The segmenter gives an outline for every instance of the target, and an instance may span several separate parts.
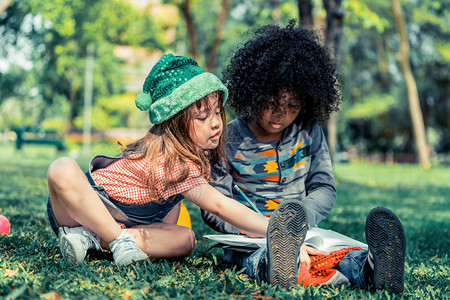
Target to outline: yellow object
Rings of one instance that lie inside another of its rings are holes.
[[[189,228],[192,229],[191,220],[189,213],[186,207],[183,202],[184,201],[181,201],[179,217],[177,223],[177,225],[184,226]]]

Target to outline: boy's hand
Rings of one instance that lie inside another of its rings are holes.
[[[300,249],[300,259],[301,267],[304,268],[305,266],[308,271],[310,269],[311,261],[309,255],[329,255],[329,253],[324,251],[318,250],[304,244],[303,244]]]

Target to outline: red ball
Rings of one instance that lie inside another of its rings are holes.
[[[9,220],[5,216],[1,215],[0,216],[0,235],[6,235],[10,232],[10,228],[11,226]]]

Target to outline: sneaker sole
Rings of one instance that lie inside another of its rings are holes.
[[[80,264],[82,264],[86,256],[86,255],[85,251],[76,251],[77,248],[75,247],[74,246],[70,240],[68,235],[65,235],[61,238],[60,243],[60,250],[64,259],[67,261],[71,261]]]
[[[271,284],[278,285],[287,288],[298,283],[298,259],[300,248],[305,238],[307,230],[306,221],[306,214],[302,205],[298,200],[288,200],[280,203],[272,214],[269,223],[267,237],[267,265],[268,277]]]
[[[403,227],[400,221],[394,213],[386,208],[379,207],[372,210],[367,217],[366,226],[366,239],[368,243],[369,250],[373,257],[374,267],[372,282],[375,289],[382,289],[386,287],[396,294],[401,294],[404,289],[404,270],[406,246],[406,239]]]

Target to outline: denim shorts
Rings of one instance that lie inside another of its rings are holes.
[[[162,220],[184,197],[180,194],[172,197],[163,203],[152,202],[141,204],[130,204],[117,201],[108,196],[103,187],[103,186],[96,184],[93,179],[89,170],[85,174],[92,187],[103,202],[110,213],[117,222],[124,225],[127,228],[133,227],[139,225],[146,225],[158,222],[162,222]],[[57,236],[59,226],[55,218],[50,197],[48,197],[47,206],[47,213],[51,227]]]

